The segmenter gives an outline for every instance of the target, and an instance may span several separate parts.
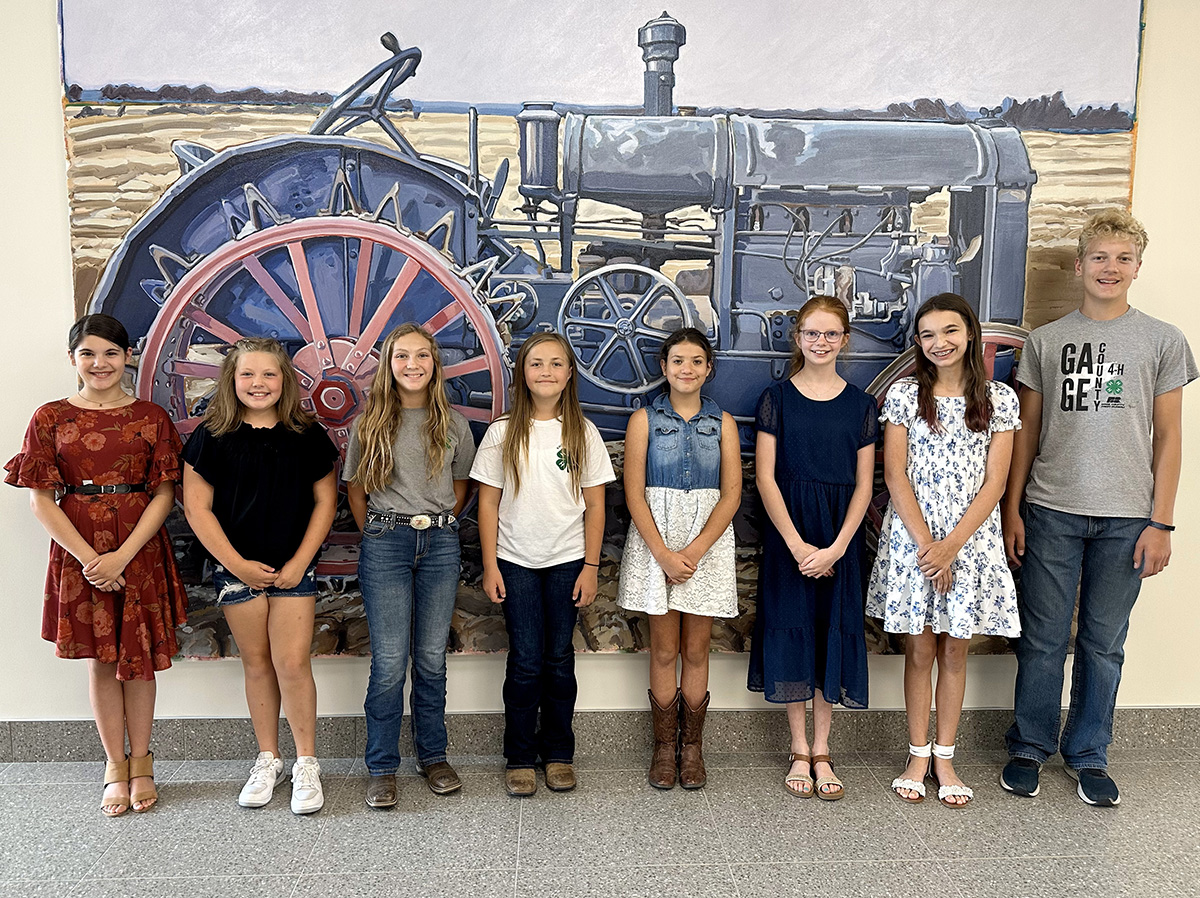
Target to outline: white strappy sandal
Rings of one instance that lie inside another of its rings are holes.
[[[933,770],[931,764],[930,775],[938,785],[938,799],[940,803],[949,808],[956,809],[964,808],[973,800],[974,794],[972,789],[963,785],[951,785],[941,784]],[[955,752],[955,745],[944,746],[933,742],[932,749],[932,754],[939,759],[948,760],[953,759]],[[967,800],[961,803],[947,800],[953,797],[959,797],[964,795]]]
[[[926,788],[923,781],[918,781],[900,776],[891,781],[891,789],[903,800],[910,803],[919,803],[924,801],[926,794]],[[928,759],[931,755],[932,743],[928,743],[922,746],[913,745],[909,743],[909,754],[913,757]],[[900,794],[901,789],[916,793],[916,797],[911,797]]]

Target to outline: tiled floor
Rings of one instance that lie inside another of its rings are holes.
[[[222,896],[415,896],[654,896],[964,896],[1200,896],[1200,751],[1174,750],[1147,755],[1115,752],[1112,771],[1124,791],[1120,808],[1101,810],[1084,806],[1056,762],[1046,766],[1041,796],[1029,801],[1007,795],[996,784],[1003,757],[991,752],[960,756],[960,772],[978,795],[971,807],[956,812],[935,803],[907,806],[887,792],[902,755],[842,753],[837,759],[848,797],[839,803],[797,800],[784,793],[779,757],[754,753],[711,755],[709,786],[697,792],[658,792],[648,787],[640,758],[609,755],[579,762],[580,786],[575,792],[512,800],[503,791],[498,758],[457,759],[466,784],[457,796],[435,797],[409,768],[401,781],[401,805],[389,812],[363,806],[364,770],[358,761],[325,761],[326,808],[310,818],[292,816],[285,786],[268,807],[253,812],[236,807],[235,797],[248,763],[158,761],[161,802],[151,813],[108,820],[99,815],[99,763],[0,764],[0,898],[56,896]]]

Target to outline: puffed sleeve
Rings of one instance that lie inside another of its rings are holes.
[[[224,467],[219,459],[220,447],[218,438],[214,437],[204,424],[200,424],[193,432],[183,449],[182,456],[183,461],[192,466],[196,473],[211,485],[216,486],[220,479]]]
[[[877,405],[873,397],[869,394],[863,393],[863,417],[858,444],[859,450],[876,443],[879,435],[879,421]]]
[[[772,384],[763,391],[757,405],[755,425],[757,430],[777,436],[779,432],[779,424],[780,408],[782,396],[778,384]]]
[[[916,416],[917,406],[917,385],[914,379],[904,378],[891,386],[888,390],[882,410],[879,417],[881,423],[886,422],[906,427],[910,427]]]
[[[990,431],[995,432],[1017,430],[1021,429],[1019,400],[1014,390],[1005,384],[993,381],[989,385],[993,410],[990,422]]]
[[[11,485],[33,489],[62,489],[67,485],[58,465],[55,434],[56,416],[53,406],[47,405],[38,409],[29,423],[20,452],[5,465],[6,475],[5,482]]]
[[[156,404],[150,404],[153,410],[150,414],[156,425],[151,460],[146,476],[146,490],[151,493],[164,482],[179,483],[182,479],[182,470],[180,456],[182,449],[182,442],[175,426],[165,411]]]

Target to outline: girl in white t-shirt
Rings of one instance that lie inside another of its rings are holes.
[[[558,792],[575,787],[573,716],[577,687],[574,671],[573,634],[579,609],[595,600],[604,524],[604,485],[616,478],[598,429],[583,416],[576,389],[576,359],[563,335],[542,331],[525,342],[516,358],[511,410],[487,429],[470,474],[479,484],[478,520],[484,570],[482,587],[492,602],[503,603],[509,646],[504,686],[506,787],[513,796],[529,796],[536,791],[535,765],[545,764],[546,787]]]

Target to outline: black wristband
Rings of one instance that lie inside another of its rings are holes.
[[[1169,532],[1173,532],[1177,529],[1174,525],[1170,525],[1151,520],[1148,523],[1150,527],[1160,530]]]
[[[600,564],[598,563],[594,563],[583,561],[584,566],[590,566],[594,567],[599,568]]]

